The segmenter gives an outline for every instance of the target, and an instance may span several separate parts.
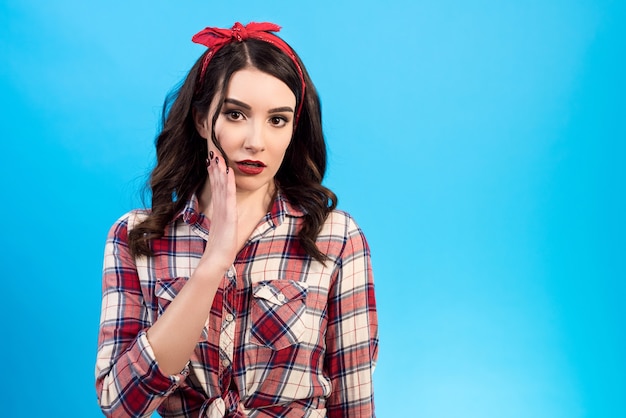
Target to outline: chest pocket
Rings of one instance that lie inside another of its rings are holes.
[[[305,283],[288,280],[273,280],[259,282],[254,285],[251,315],[252,324],[251,329],[251,343],[267,347],[275,350],[279,350],[300,342],[308,327],[308,320],[309,315],[306,308],[307,287]]]
[[[158,316],[160,317],[163,313],[171,301],[173,301],[176,296],[184,286],[189,278],[187,277],[175,277],[171,278],[157,279],[155,286],[155,294],[157,298],[158,310]]]

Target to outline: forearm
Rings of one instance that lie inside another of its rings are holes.
[[[147,332],[147,336],[161,371],[166,374],[171,375],[179,373],[187,363],[197,343],[208,316],[216,293],[225,270],[207,261],[201,264],[164,312]]]

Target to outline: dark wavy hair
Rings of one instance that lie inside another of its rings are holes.
[[[152,193],[151,210],[146,218],[129,232],[129,247],[133,255],[153,255],[149,241],[162,237],[166,227],[184,207],[191,195],[201,189],[207,178],[205,160],[207,156],[207,143],[196,130],[193,113],[206,114],[213,100],[218,96],[219,102],[212,119],[213,129],[222,106],[230,79],[235,72],[252,67],[278,78],[286,84],[296,96],[296,109],[303,100],[302,109],[289,146],[275,179],[282,194],[291,202],[301,207],[305,213],[303,225],[298,233],[300,243],[307,254],[322,263],[327,257],[316,247],[316,239],[328,215],[337,206],[337,197],[332,191],[321,184],[326,170],[326,146],[322,129],[320,101],[314,86],[300,58],[295,56],[302,70],[306,86],[303,94],[298,72],[292,60],[278,48],[261,40],[249,39],[243,42],[233,42],[222,47],[211,60],[202,81],[198,80],[204,54],[197,60],[180,87],[167,96],[164,103],[162,117],[163,128],[156,139],[156,165],[151,173],[149,185]],[[212,141],[226,158],[217,138],[212,133]]]

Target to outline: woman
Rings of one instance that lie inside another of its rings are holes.
[[[109,416],[149,416],[155,409],[164,417],[366,417],[374,415],[372,375],[377,355],[377,320],[369,251],[364,235],[349,215],[336,209],[336,196],[321,184],[327,162],[318,95],[300,59],[287,44],[274,34],[280,27],[266,23],[235,24],[231,29],[206,28],[192,39],[209,48],[191,69],[182,86],[164,105],[164,126],[156,141],[157,163],[151,175],[152,209],[132,211],[118,220],[110,231],[105,250],[102,311],[95,381],[101,408]]]

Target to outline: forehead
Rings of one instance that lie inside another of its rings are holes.
[[[247,68],[235,72],[231,77],[226,90],[226,98],[231,98],[246,102],[251,105],[256,104],[258,105],[265,104],[270,107],[277,107],[274,105],[284,106],[288,105],[295,106],[296,99],[295,95],[287,85],[286,83],[272,75],[253,68]]]

